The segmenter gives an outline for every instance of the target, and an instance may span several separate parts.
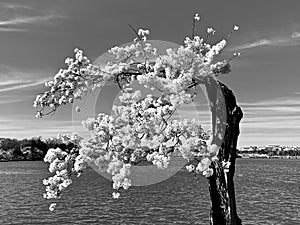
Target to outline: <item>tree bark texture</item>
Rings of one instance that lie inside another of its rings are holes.
[[[241,225],[242,223],[241,219],[237,216],[234,182],[235,164],[237,153],[236,145],[239,133],[239,124],[243,116],[241,108],[237,105],[235,96],[231,90],[223,83],[213,78],[208,78],[205,83],[206,88],[209,101],[212,118],[212,133],[213,137],[212,144],[215,144],[220,147],[217,160],[212,163],[212,168],[214,171],[214,175],[208,178],[210,195],[212,204],[210,215],[210,225]]]

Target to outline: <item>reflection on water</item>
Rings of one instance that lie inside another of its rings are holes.
[[[112,190],[111,183],[92,170],[88,170],[86,174],[76,179],[62,198],[58,200],[58,204],[54,212],[48,212],[49,201],[42,198],[43,189],[42,180],[48,176],[47,165],[42,162],[0,162],[0,203],[0,224],[7,225],[22,224],[126,224],[131,225],[138,224],[208,224],[208,218],[210,204],[207,181],[203,177],[195,179],[192,174],[185,172],[180,172],[166,181],[154,185],[139,187],[132,187],[128,190],[121,193],[120,199],[114,201],[111,197]],[[238,211],[243,220],[243,224],[280,224],[293,225],[300,224],[300,192],[299,188],[300,174],[299,169],[300,161],[278,159],[274,160],[254,159],[238,159],[235,179]]]

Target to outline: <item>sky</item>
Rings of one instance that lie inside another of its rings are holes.
[[[11,1],[0,0],[0,137],[20,138],[28,138],[36,136],[52,137],[59,133],[72,133],[72,106],[67,106],[60,109],[53,115],[40,119],[35,118],[35,110],[32,105],[36,95],[45,91],[44,82],[50,80],[64,64],[65,58],[73,56],[73,49],[77,47],[83,50],[90,59],[95,60],[110,48],[130,42],[135,37],[128,24],[138,28],[151,29],[150,39],[159,40],[182,44],[185,37],[191,35],[192,19],[194,14],[198,12],[201,18],[196,28],[196,35],[205,36],[207,27],[213,27],[217,32],[211,40],[212,43],[219,41],[230,32],[235,23],[241,29],[231,36],[227,47],[223,53],[224,57],[229,57],[235,52],[241,52],[241,57],[232,61],[232,73],[219,78],[235,92],[239,104],[244,112],[238,146],[278,144],[300,146],[300,78],[299,74],[300,32],[300,1],[261,0],[231,0],[225,1],[205,0],[161,0],[84,0],[27,0]],[[110,91],[102,95],[102,107],[106,107],[108,101],[105,97],[110,98]]]

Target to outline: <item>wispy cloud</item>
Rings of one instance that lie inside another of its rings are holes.
[[[39,69],[33,70],[25,70],[23,69],[22,71],[17,68],[5,65],[0,65],[0,93],[16,90],[23,89],[39,85],[49,80],[50,76],[48,72]]]
[[[289,97],[276,98],[276,99],[271,100],[252,103],[240,103],[240,105],[248,117],[269,117],[274,116],[291,118],[289,117],[299,114],[300,110],[300,99],[293,96],[289,96]]]
[[[0,4],[0,8],[11,10],[15,10],[22,9],[32,10],[32,7],[31,7],[27,5],[18,4],[14,3],[9,3],[3,2],[1,3]]]
[[[275,98],[273,99],[262,101],[247,103],[240,103],[240,105],[242,105],[246,107],[257,106],[283,106],[296,105],[300,104],[300,99],[292,96],[287,96],[285,97]]]
[[[13,104],[18,102],[22,102],[32,100],[33,96],[27,95],[23,95],[19,96],[21,95],[16,96],[12,95],[1,95],[0,98],[0,105],[3,104]],[[1,123],[1,119],[0,121]]]
[[[270,38],[265,38],[261,39],[251,42],[234,47],[230,50],[237,51],[245,49],[254,48],[264,46],[289,46],[296,45],[300,43],[300,32],[295,32],[290,36],[286,37]]]
[[[26,31],[26,29],[20,28],[14,28],[4,27],[0,27],[0,32],[22,32]]]
[[[294,38],[300,38],[300,32],[294,32],[291,37]]]
[[[0,32],[5,32],[28,31],[28,25],[38,25],[53,24],[52,22],[58,19],[70,19],[70,18],[59,13],[55,10],[39,8],[34,8],[30,6],[26,5],[10,3],[0,3],[0,11],[1,15],[0,24]]]
[[[6,137],[17,138],[21,139],[24,138],[28,138],[40,136],[47,137],[55,137],[59,133],[73,133],[73,128],[72,121],[63,120],[56,120],[36,119],[33,114],[31,118],[21,118],[15,115],[11,117],[0,117],[0,121],[2,125],[0,128],[0,137]]]
[[[263,39],[250,43],[246,43],[246,44],[235,47],[234,50],[239,50],[251,48],[257,47],[265,45],[270,45],[275,43],[275,41],[273,40]]]
[[[62,17],[58,15],[57,15],[53,13],[52,14],[41,16],[33,16],[29,17],[21,16],[11,19],[3,21],[0,21],[0,26],[18,25],[28,24],[41,23],[54,19]]]
[[[0,93],[3,92],[11,91],[16,90],[27,88],[43,84],[44,83],[50,79],[46,78],[48,79],[43,78],[45,79],[41,79],[34,81],[30,81],[25,84],[21,84],[19,83],[13,86],[0,89]]]
[[[288,96],[284,97],[264,101],[249,103],[239,103],[244,113],[244,117],[241,123],[241,134],[239,140],[241,146],[250,145],[254,145],[277,144],[298,145],[300,144],[298,136],[294,134],[299,134],[300,130],[300,118],[299,114],[300,110],[300,99],[293,96]]]

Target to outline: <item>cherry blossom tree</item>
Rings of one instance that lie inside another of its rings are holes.
[[[208,44],[208,38],[216,32],[213,28],[207,28],[207,34],[205,38],[195,35],[195,25],[201,19],[196,13],[193,19],[192,37],[185,37],[183,45],[176,49],[167,49],[165,54],[161,55],[148,41],[149,30],[140,29],[136,30],[132,27],[136,37],[131,44],[123,46],[117,46],[110,49],[109,53],[115,57],[103,66],[93,64],[79,48],[74,50],[75,56],[65,60],[67,68],[59,70],[52,81],[44,83],[49,90],[37,96],[34,102],[38,118],[54,113],[62,105],[71,104],[76,100],[88,95],[112,82],[117,84],[122,92],[119,98],[121,105],[113,106],[114,116],[101,113],[94,118],[87,118],[82,124],[90,133],[91,137],[88,141],[76,134],[69,135],[59,134],[58,138],[64,143],[74,146],[71,150],[49,149],[43,161],[50,163],[49,170],[54,175],[43,182],[46,187],[45,198],[53,200],[60,197],[63,192],[72,182],[71,175],[75,174],[79,175],[91,164],[95,165],[99,170],[110,174],[113,184],[112,198],[119,198],[121,189],[127,189],[131,186],[130,171],[131,167],[143,161],[147,161],[160,168],[167,168],[172,156],[180,156],[186,159],[186,167],[188,171],[197,174],[201,174],[208,178],[212,205],[210,219],[211,224],[241,224],[241,219],[237,217],[233,178],[235,170],[236,144],[239,133],[239,123],[242,117],[242,111],[237,105],[234,94],[228,87],[217,79],[218,76],[226,74],[231,71],[230,63],[233,58],[238,57],[240,53],[234,53],[232,57],[218,62],[216,58],[224,49],[231,34],[239,29],[236,25],[228,36],[215,44]],[[205,131],[199,122],[194,119],[187,119],[180,121],[171,118],[177,109],[184,104],[191,104],[195,99],[196,94],[195,90],[199,85],[203,85],[207,92],[212,118],[212,131]],[[133,88],[136,83],[161,94],[157,96],[150,94],[143,98],[141,91]],[[48,209],[54,210],[55,202]],[[76,111],[81,111],[77,106]]]

